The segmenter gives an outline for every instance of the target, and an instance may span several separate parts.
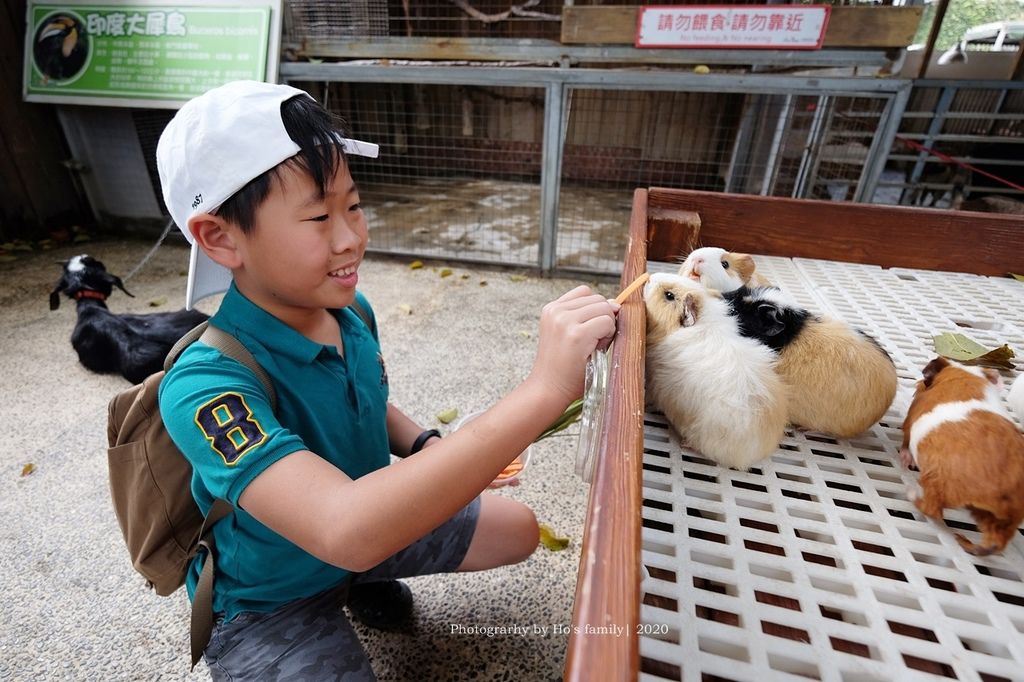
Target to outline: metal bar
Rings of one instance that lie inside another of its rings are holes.
[[[285,54],[297,59],[308,57],[335,59],[412,59],[474,61],[540,61],[559,62],[566,59],[575,64],[587,62],[645,64],[681,64],[768,65],[774,67],[806,66],[845,67],[852,66],[882,66],[890,61],[886,49],[830,48],[819,50],[775,50],[639,49],[629,46],[595,46],[565,45],[555,41],[536,39],[513,39],[394,37],[368,37],[364,39],[329,40],[313,38],[301,42],[287,41],[282,45]]]
[[[812,178],[816,176],[821,147],[824,141],[827,127],[824,122],[828,113],[827,118],[831,121],[832,98],[823,96],[817,98],[816,108],[812,120],[791,196],[795,198],[805,197],[809,189],[813,184]]]
[[[779,158],[784,134],[788,127],[793,109],[793,95],[784,95],[782,105],[773,134],[768,156],[763,175],[760,194],[766,196],[771,195],[776,183]]]
[[[745,101],[741,119],[734,143],[726,175],[726,192],[738,192],[737,184],[742,176],[740,169],[748,164],[751,148],[750,142],[753,134],[753,128],[763,106],[763,95],[747,95]]]
[[[508,85],[542,87],[552,82],[595,89],[643,89],[655,91],[727,92],[759,92],[781,94],[835,94],[867,97],[897,92],[911,81],[900,79],[850,78],[752,74],[715,74],[703,75],[673,71],[522,67],[328,63],[320,64],[284,63],[279,71],[284,81],[404,82],[455,85]]]
[[[897,133],[902,116],[910,97],[911,91],[910,83],[906,83],[905,87],[901,90],[891,99],[887,103],[880,119],[880,124],[877,130],[868,154],[853,200],[857,202],[871,202],[873,198]]]
[[[957,92],[955,87],[945,87],[942,92],[935,108],[932,120],[926,133],[922,139],[924,146],[932,147],[944,124],[946,115]],[[908,181],[910,185],[915,185],[920,179],[928,156],[927,152],[921,151],[918,156]],[[913,139],[918,136],[909,134],[902,136],[908,139]]]
[[[541,192],[540,197],[540,233],[539,265],[543,273],[550,272],[555,266],[556,261],[558,218],[561,171],[567,110],[566,105],[566,88],[560,83],[550,83],[545,90],[545,119],[542,148]]]
[[[904,134],[900,136],[909,140],[921,140],[926,139],[930,142],[947,142],[951,141],[970,142],[1012,144],[1020,144],[1024,139],[1017,137],[976,135],[966,134],[940,134],[930,137],[920,134]],[[922,142],[926,146],[930,147],[933,145]]]
[[[953,87],[964,87],[967,89],[1006,89],[1015,90],[1024,89],[1024,81],[992,80],[970,80],[966,86],[964,80],[940,79],[922,79],[918,80],[914,80],[915,87],[930,88]]]

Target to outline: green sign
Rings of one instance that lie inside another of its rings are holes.
[[[140,1],[130,4],[30,4],[25,60],[24,95],[29,101],[55,101],[109,105],[175,106],[214,87],[233,80],[267,80],[270,43],[276,48],[278,41],[270,29],[280,11],[280,0],[273,3],[248,3],[236,5],[166,5]],[[270,61],[276,71],[276,54]]]

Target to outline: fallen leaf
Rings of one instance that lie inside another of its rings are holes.
[[[5,254],[0,254],[0,263],[4,263],[13,262],[18,260],[16,256]]]
[[[83,233],[79,233],[74,236],[72,243],[81,243],[90,241],[91,237],[87,234]]]
[[[22,478],[31,474],[35,471],[35,465],[32,463],[28,463],[24,465],[21,474]]]
[[[484,287],[482,286],[487,286],[488,284],[487,280],[482,280],[479,282],[479,286]]]
[[[446,424],[450,423],[458,417],[458,410],[455,408],[451,408],[438,413],[436,417],[440,423]]]
[[[529,331],[521,330],[520,329],[519,333],[522,337],[527,339],[531,338],[531,334]]]
[[[464,279],[462,280],[469,279],[471,276],[469,274],[465,274],[465,273],[460,276],[460,279]]]
[[[163,305],[167,303],[167,297],[162,297],[156,299],[150,300],[148,304],[151,307],[158,307]]]
[[[994,349],[989,349],[973,340],[961,334],[947,333],[932,337],[936,353],[943,357],[967,364],[979,365],[1007,369],[1014,369],[1014,364],[1010,361],[1015,355],[1014,351],[1006,344]]]
[[[517,274],[509,275],[509,281],[514,282],[522,282],[527,280],[527,276]]]
[[[443,278],[447,277],[453,274],[452,270],[448,268],[444,268],[439,271],[439,276]]]
[[[423,268],[424,266],[423,262],[419,260],[415,260],[409,264],[409,269],[415,270]]]
[[[694,67],[693,72],[701,75],[705,75],[710,73],[710,68],[705,65],[698,65]]]
[[[550,551],[560,551],[566,549],[570,543],[569,537],[561,537],[557,535],[556,531],[546,524],[538,524],[540,532],[540,544]]]
[[[16,240],[13,245],[12,250],[17,251],[27,252],[31,252],[32,248],[31,244],[23,240]]]
[[[1014,278],[1019,281],[1024,282],[1024,275],[1014,274],[1016,273],[1010,273],[1010,276]]]

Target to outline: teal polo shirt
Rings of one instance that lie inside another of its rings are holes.
[[[243,611],[270,611],[287,602],[313,595],[340,583],[350,572],[319,560],[265,526],[238,507],[238,499],[248,484],[270,465],[295,451],[308,450],[328,460],[354,480],[390,463],[386,424],[387,376],[376,335],[351,308],[332,311],[341,326],[345,355],[343,359],[334,347],[315,343],[248,300],[232,285],[210,322],[238,338],[268,373],[276,390],[278,406],[275,414],[258,378],[241,364],[199,341],[186,348],[159,386],[160,411],[170,437],[193,465],[192,494],[205,515],[215,498],[225,499],[237,509],[215,525],[216,575],[213,608],[230,620]],[[199,575],[199,561],[193,561],[186,581],[191,598]],[[373,321],[372,310],[363,296],[357,292],[357,299]]]

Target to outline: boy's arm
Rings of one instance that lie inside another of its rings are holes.
[[[412,446],[416,440],[425,430],[395,406],[389,402],[387,409],[386,421],[391,453],[401,458],[409,456]],[[440,437],[431,437],[424,444],[424,448],[438,441]]]
[[[316,454],[304,450],[282,458],[260,473],[245,489],[238,500],[244,509],[265,525],[326,562],[355,571],[366,571],[442,524],[484,490],[491,481],[582,393],[585,362],[600,340],[614,334],[616,305],[582,287],[545,306],[541,319],[540,343],[534,366],[526,380],[485,413],[447,437],[430,445],[430,454],[420,453],[354,480]]]

